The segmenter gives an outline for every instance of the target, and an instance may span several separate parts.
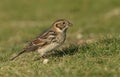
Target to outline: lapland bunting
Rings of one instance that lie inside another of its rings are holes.
[[[45,53],[53,50],[57,48],[63,44],[66,38],[66,32],[68,28],[69,27],[73,24],[68,21],[69,20],[64,19],[61,19],[57,20],[53,23],[51,27],[45,31],[44,31],[38,35],[35,39],[28,43],[27,46],[22,50],[24,51],[19,52],[17,55],[10,59],[13,60],[20,55],[26,52],[34,51],[38,51],[39,54],[40,52],[40,57],[42,57],[46,54]]]

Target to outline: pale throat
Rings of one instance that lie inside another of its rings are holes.
[[[56,28],[56,31],[62,33],[67,31],[67,28],[59,29],[61,28]]]

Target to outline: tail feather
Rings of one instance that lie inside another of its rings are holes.
[[[17,55],[10,59],[11,60],[13,60],[25,52],[27,51],[25,50],[22,51],[17,54]]]

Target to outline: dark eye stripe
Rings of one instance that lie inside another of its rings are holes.
[[[65,27],[63,27],[58,25],[55,26],[61,30]]]

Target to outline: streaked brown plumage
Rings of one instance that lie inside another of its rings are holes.
[[[24,49],[23,51],[19,52],[16,56],[11,59],[12,60],[13,60],[20,55],[26,52],[34,51],[38,51],[39,52],[41,57],[44,56],[45,53],[47,52],[55,49],[63,44],[66,38],[66,32],[68,28],[68,27],[72,25],[68,20],[62,19],[58,19],[60,20],[55,21],[49,29],[39,34],[35,39],[28,43],[28,44]]]

